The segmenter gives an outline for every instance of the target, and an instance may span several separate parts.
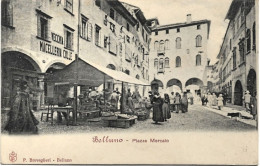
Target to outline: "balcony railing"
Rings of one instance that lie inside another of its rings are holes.
[[[157,50],[157,52],[158,56],[162,55],[163,57],[165,54],[165,50]]]
[[[163,68],[159,68],[158,71],[158,73],[164,73],[165,71],[165,69]]]

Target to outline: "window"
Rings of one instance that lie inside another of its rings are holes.
[[[64,23],[64,33],[65,41],[64,45],[65,43],[65,48],[72,50],[73,50],[73,34],[74,30],[66,25]]]
[[[130,42],[130,38],[127,34],[126,36],[126,39],[129,44]]]
[[[249,28],[246,33],[246,35],[247,41],[246,39],[247,47],[247,53],[250,52],[251,48],[251,32]]]
[[[166,29],[166,34],[169,34],[169,29]]]
[[[137,73],[136,78],[136,79],[140,79],[140,77]]]
[[[115,17],[114,19],[115,13],[115,12],[111,7],[110,12],[110,16],[114,21]]]
[[[160,42],[160,50],[164,50],[165,49],[164,46],[164,41],[162,39]]]
[[[159,50],[159,42],[157,41],[155,41],[154,46],[154,50]]]
[[[158,35],[158,31],[155,31],[155,35]]]
[[[49,29],[49,25],[50,25],[49,21],[51,17],[42,12],[37,10],[37,37],[38,37],[45,40],[49,40],[50,33]]]
[[[128,23],[127,24],[127,31],[130,31],[130,27]]]
[[[129,70],[125,70],[125,73],[129,75],[130,75],[130,71]]]
[[[202,38],[199,34],[196,38],[196,47],[201,47],[202,45]]]
[[[177,33],[181,32],[180,31],[180,28],[177,28]]]
[[[154,61],[154,68],[158,68],[158,60],[157,57]]]
[[[165,68],[169,68],[169,58],[167,56],[165,59]]]
[[[181,49],[181,38],[179,37],[177,38],[176,39],[176,47],[177,49]]]
[[[176,58],[176,67],[181,67],[181,59],[178,55]]]
[[[88,19],[84,16],[82,14],[81,18],[82,22],[81,20],[81,37],[85,39],[87,39],[87,23]]]
[[[148,81],[148,70],[146,70],[146,78]]]
[[[234,47],[233,52],[233,69],[237,68],[236,67],[236,47]]]
[[[244,48],[244,39],[240,41],[239,44],[239,48],[240,60],[240,64],[245,61]]]
[[[163,69],[164,67],[164,59],[162,58],[160,58],[159,63],[159,69]]]
[[[65,0],[65,9],[71,13],[73,13],[73,0]]]
[[[13,25],[13,8],[11,2],[6,0],[3,0],[1,4],[1,9],[2,13],[1,11],[2,17],[2,25],[7,26],[8,26],[12,27]]]
[[[169,40],[167,38],[165,41],[165,49],[167,49],[168,51],[169,47]]]
[[[200,66],[201,64],[201,55],[199,53],[196,57],[196,66]]]
[[[115,26],[111,21],[110,23],[110,30],[113,32],[115,32]]]
[[[100,46],[100,32],[101,28],[97,25],[95,25],[95,45]]]
[[[197,25],[197,30],[201,29],[201,26],[199,25]]]
[[[104,36],[104,48],[107,48],[108,42],[108,37],[106,36]]]
[[[144,39],[144,29],[142,29],[142,36]]]
[[[253,50],[255,50],[256,46],[256,35],[255,26],[255,22],[254,22],[252,30],[253,32],[252,31],[253,35]]]
[[[95,0],[95,5],[99,7],[100,9],[101,7],[101,0]]]

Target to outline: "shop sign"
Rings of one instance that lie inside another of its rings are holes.
[[[66,58],[64,59],[72,60],[72,56],[73,52],[65,49],[62,49],[56,46],[54,46],[49,43],[42,41],[38,42],[40,43],[40,51],[43,52],[56,56]]]

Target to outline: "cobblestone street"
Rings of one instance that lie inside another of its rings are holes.
[[[59,134],[74,133],[104,132],[135,132],[139,133],[148,132],[165,131],[169,132],[176,131],[251,131],[256,130],[255,126],[243,123],[238,121],[234,118],[225,117],[226,113],[222,110],[223,111],[197,105],[188,106],[190,107],[188,113],[171,113],[171,119],[165,122],[159,124],[155,124],[152,120],[152,112],[150,118],[144,121],[140,121],[136,120],[136,124],[129,128],[125,129],[119,128],[103,127],[103,120],[94,122],[86,121],[79,120],[78,126],[66,126],[65,122],[61,124],[56,124],[56,116],[53,127],[50,122],[41,122],[38,126],[39,130],[39,134],[48,134],[55,133]],[[35,112],[36,117],[40,120],[41,112]],[[245,119],[244,121],[254,121]],[[3,133],[7,133],[4,130]]]

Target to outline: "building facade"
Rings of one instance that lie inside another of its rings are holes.
[[[36,90],[32,97],[34,102],[35,110],[44,104],[44,97],[53,97],[54,85],[43,81],[46,74],[51,73],[58,69],[62,69],[73,61],[77,55],[88,60],[108,68],[124,72],[132,76],[145,82],[149,81],[148,71],[149,63],[149,49],[150,29],[145,25],[146,19],[140,9],[133,6],[127,8],[128,4],[123,4],[116,0],[53,0],[49,1],[35,0],[20,1],[16,0],[3,0],[1,5],[2,9],[2,23],[1,28],[2,36],[1,40],[2,68],[2,107],[9,107],[13,96],[16,92],[19,80],[24,79],[28,81],[30,87]],[[113,82],[107,82],[106,87],[111,90],[116,87]],[[142,94],[144,94],[145,88],[140,88]],[[132,86],[130,88],[137,88]]]
[[[251,95],[257,91],[256,74],[257,64],[257,60],[256,56],[258,53],[257,47],[256,28],[255,1],[237,0],[233,0],[225,18],[229,20],[229,24],[219,53],[217,57],[219,60],[220,69],[219,71],[220,87],[220,91],[227,94],[233,104],[239,105],[243,105],[243,95],[246,90],[250,91]]]
[[[155,90],[159,89],[159,91],[163,92],[180,91],[189,90],[195,93],[195,91],[201,93],[201,91],[205,92],[207,85],[207,68],[208,64],[207,51],[207,45],[209,37],[210,25],[210,20],[191,21],[191,14],[187,14],[187,22],[165,25],[160,25],[158,19],[150,19],[147,23],[150,27],[152,31],[151,39],[150,54],[150,74],[152,89]]]

